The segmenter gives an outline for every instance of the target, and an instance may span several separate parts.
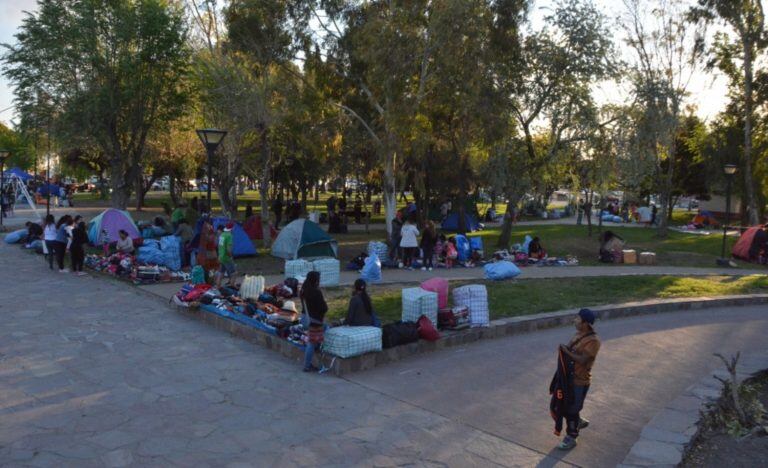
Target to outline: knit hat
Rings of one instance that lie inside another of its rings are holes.
[[[578,314],[581,319],[591,325],[593,325],[595,321],[596,317],[595,313],[591,310],[587,308],[582,308],[579,312]]]

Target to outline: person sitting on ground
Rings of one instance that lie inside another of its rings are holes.
[[[451,237],[445,244],[445,260],[446,268],[452,268],[458,257],[458,250],[456,245],[456,241],[455,237]]]
[[[184,217],[183,217],[178,220],[178,225],[174,235],[180,237],[182,246],[182,266],[186,266],[189,265],[189,253],[192,251],[189,247],[194,235],[194,233]]]
[[[354,284],[352,296],[350,300],[346,317],[343,324],[350,326],[375,326],[374,312],[371,300],[367,292],[367,285],[364,279],[357,279]]]
[[[163,218],[158,216],[154,218],[153,229],[155,232],[156,236],[161,237],[171,233],[168,228],[167,224]]]
[[[133,254],[134,250],[133,240],[125,230],[119,230],[119,236],[116,245],[116,252],[124,254]]]
[[[547,254],[542,245],[539,237],[534,237],[529,244],[528,250],[528,254],[529,258],[534,258],[532,259],[540,260],[546,258]]]
[[[610,231],[605,231],[600,238],[600,244],[599,257],[601,262],[608,263],[612,263],[621,258],[624,245],[624,240],[619,236]]]
[[[226,275],[229,279],[229,283],[232,284],[234,275],[236,271],[236,266],[233,257],[233,243],[232,230],[234,227],[234,222],[230,221],[225,225],[218,225],[219,234],[218,239],[218,258],[220,265],[220,270],[216,277],[216,282],[217,288],[221,287],[222,278]]]
[[[315,351],[324,342],[324,333],[325,329],[324,318],[328,310],[327,304],[320,289],[320,273],[316,271],[312,271],[307,274],[305,282],[303,284],[300,295],[303,307],[302,324],[307,331],[308,341],[305,347],[305,355],[303,371],[307,373],[320,370],[312,364]]]
[[[29,246],[33,241],[41,239],[43,234],[43,229],[40,224],[31,222],[32,221],[26,221],[25,225],[27,229],[27,235],[25,241],[26,246]]]
[[[438,235],[434,248],[434,253],[437,258],[438,267],[445,262],[445,254],[444,250],[446,242],[446,237],[443,233]]]

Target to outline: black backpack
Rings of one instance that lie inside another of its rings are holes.
[[[418,324],[411,322],[406,322],[398,321],[398,322],[387,324],[382,329],[382,344],[383,348],[389,348],[414,342],[419,339],[418,328]]]

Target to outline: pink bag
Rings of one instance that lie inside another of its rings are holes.
[[[448,305],[448,298],[449,284],[446,279],[437,277],[430,279],[422,283],[420,287],[427,291],[438,293],[438,309],[445,309]]]

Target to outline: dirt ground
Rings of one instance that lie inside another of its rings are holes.
[[[685,467],[709,467],[716,468],[727,467],[731,468],[742,467],[756,467],[768,465],[768,436],[751,436],[741,441],[725,433],[714,431],[707,431],[698,438],[689,454],[680,466]],[[759,397],[764,407],[768,408],[768,372],[764,372],[754,381],[758,384]]]

